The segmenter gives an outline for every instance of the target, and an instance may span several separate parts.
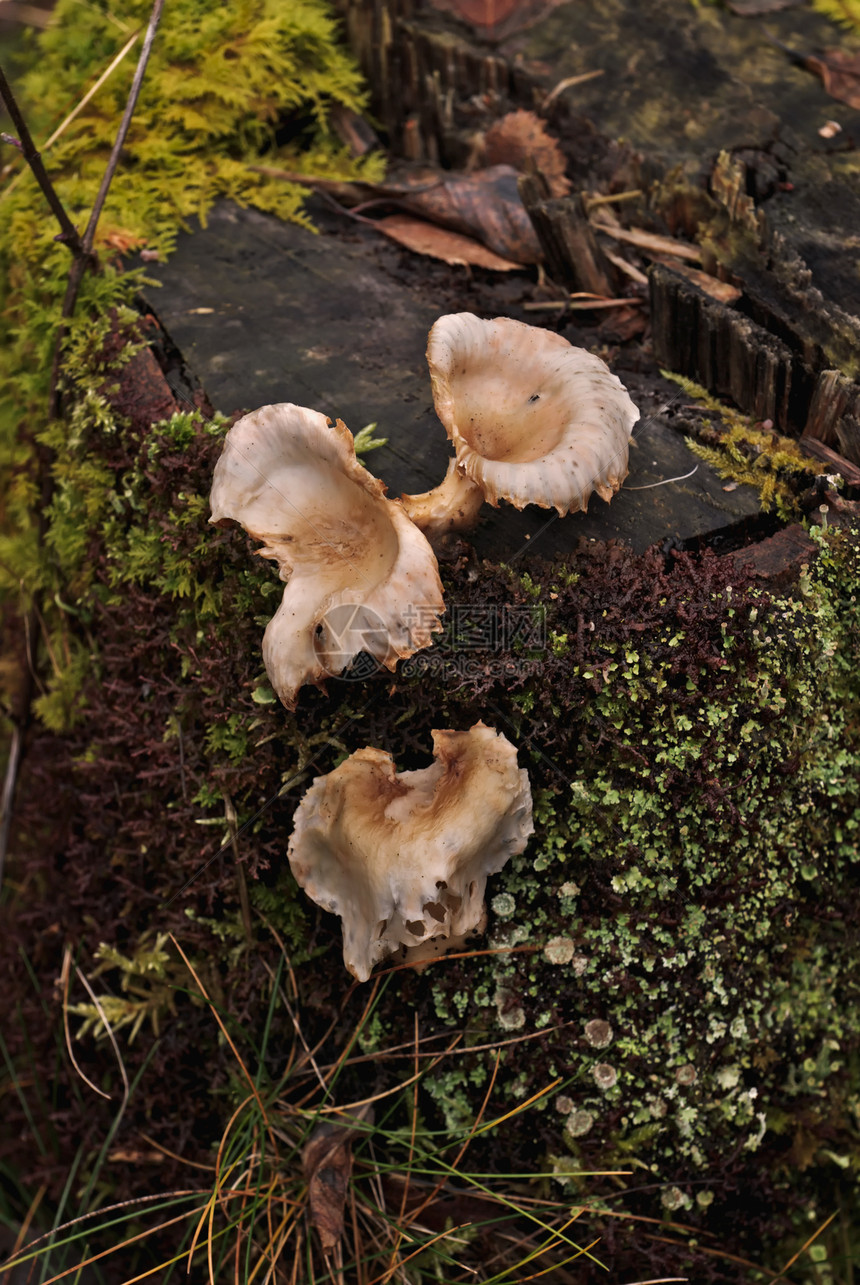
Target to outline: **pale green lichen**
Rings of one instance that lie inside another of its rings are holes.
[[[575,945],[572,939],[568,937],[554,937],[548,941],[544,949],[544,955],[549,963],[558,966],[568,964],[573,960],[575,952]]]

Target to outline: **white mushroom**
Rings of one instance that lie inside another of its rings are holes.
[[[263,658],[271,684],[286,708],[295,709],[299,688],[306,683],[321,685],[326,678],[343,672],[361,651],[393,670],[398,660],[430,644],[444,607],[436,559],[424,535],[407,517],[400,502],[385,499],[385,485],[365,470],[356,458],[351,433],[339,419],[334,427],[322,413],[290,404],[265,406],[239,420],[229,431],[215,469],[211,496],[212,522],[234,519],[264,545],[258,553],[277,562],[281,579],[287,582],[280,607],[264,632]]]
[[[434,763],[427,768],[397,773],[390,753],[374,748],[359,749],[330,774],[316,779],[297,808],[288,855],[297,882],[318,905],[342,917],[344,963],[353,977],[365,982],[375,964],[401,947],[424,949],[432,939],[460,939],[483,923],[486,879],[525,847],[532,830],[532,799],[526,770],[517,768],[517,750],[503,735],[479,722],[468,731],[433,731]]]
[[[440,317],[430,331],[427,352],[436,411],[457,451],[442,485],[423,495],[402,497],[408,514],[432,539],[447,531],[472,526],[484,499],[496,507],[503,498],[519,509],[531,504],[554,509],[561,515],[586,509],[592,491],[609,501],[627,476],[629,439],[640,414],[620,381],[600,359],[554,333],[506,318],[484,321],[467,312]]]

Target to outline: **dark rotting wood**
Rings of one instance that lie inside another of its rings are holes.
[[[839,475],[845,480],[847,498],[857,498],[860,494],[860,468],[840,454],[813,437],[803,436],[798,443],[799,447],[808,455],[822,462],[825,468],[821,471]]]
[[[419,0],[336,0],[375,98],[373,108],[395,153],[463,167],[486,126],[513,107],[539,111],[550,89],[585,71],[602,70],[605,79],[577,87],[569,102],[555,101],[551,117],[563,133],[576,186],[618,187],[612,139],[624,136],[635,164],[622,185],[651,187],[650,212],[658,227],[681,228],[703,246],[704,266],[743,293],[730,305],[704,296],[666,268],[652,270],[653,329],[657,360],[792,436],[815,437],[850,463],[860,464],[860,314],[856,273],[845,271],[838,244],[856,224],[858,194],[829,153],[797,131],[830,102],[816,82],[750,75],[764,60],[775,74],[779,59],[748,26],[729,17],[717,32],[666,0],[650,0],[645,12],[631,0],[603,9],[566,3],[511,40],[479,30]],[[525,176],[522,195],[545,253],[549,274],[570,289],[612,294],[617,274],[605,257],[576,199],[553,201]],[[682,106],[696,87],[689,69],[708,68],[707,106],[693,130]],[[631,72],[617,49],[622,28],[648,51]],[[817,15],[795,13],[785,20],[791,30],[801,21],[814,44],[822,21]],[[668,51],[663,31],[672,29],[674,43]]]
[[[782,583],[787,583],[795,579],[802,566],[814,562],[818,554],[818,547],[800,524],[792,524],[773,535],[732,555],[738,563],[752,569],[757,576],[768,581],[776,588]]]
[[[860,385],[835,370],[824,370],[819,373],[810,404],[808,416],[804,431],[804,437],[816,439],[826,447],[838,449],[840,455],[860,466]]]
[[[522,175],[519,181],[519,192],[533,225],[545,257],[547,271],[552,280],[574,291],[584,291],[606,297],[614,294],[612,269],[602,252],[590,223],[581,194],[547,199],[547,185],[536,175]]]
[[[769,419],[780,432],[796,434],[802,425],[793,415],[792,394],[799,367],[789,347],[737,310],[712,298],[682,274],[665,265],[655,265],[650,269],[652,337],[657,363],[694,380],[716,395],[731,398],[739,407],[759,420]]]
[[[650,270],[652,332],[655,356],[660,365],[689,377],[716,395],[731,398],[741,409],[760,420],[770,419],[777,430],[787,435],[817,439],[842,461],[834,470],[848,476],[852,466],[860,465],[860,386],[838,371],[826,370],[815,373],[789,345],[744,314],[738,306],[726,305],[706,294],[683,274],[661,263]]]

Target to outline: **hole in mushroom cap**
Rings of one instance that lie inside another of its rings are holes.
[[[436,902],[430,902],[425,904],[423,908],[425,915],[428,915],[438,922],[444,922],[446,915],[446,911],[443,906]]]
[[[447,882],[444,880],[437,880],[436,885],[437,889],[442,890],[447,889]]]
[[[417,937],[423,937],[426,932],[426,927],[423,921],[419,920],[405,922],[405,928],[412,934]]]
[[[388,923],[388,919],[382,919],[377,926],[376,935],[381,938],[385,931],[387,927]]]

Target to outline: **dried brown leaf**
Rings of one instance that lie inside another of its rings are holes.
[[[642,334],[647,327],[648,320],[641,307],[633,306],[625,306],[613,310],[603,319],[598,327],[598,333],[602,340],[613,342],[626,342],[633,338]]]
[[[566,163],[558,141],[549,134],[543,121],[533,113],[525,110],[519,110],[507,114],[494,123],[486,132],[483,150],[485,161],[488,165],[508,164],[521,172],[529,172],[534,166],[546,177],[553,197],[566,196],[572,187],[565,174]]]
[[[345,1205],[352,1166],[352,1141],[359,1134],[357,1129],[338,1123],[323,1123],[315,1129],[304,1149],[302,1157],[304,1175],[308,1185],[309,1218],[312,1226],[317,1230],[324,1254],[330,1253],[339,1243],[343,1234]],[[366,1107],[357,1112],[353,1118],[357,1120],[372,1119],[372,1108]]]
[[[518,173],[512,165],[496,165],[472,174],[445,173],[428,168],[420,172],[406,171],[400,182],[375,184],[321,179],[269,166],[252,166],[253,170],[271,177],[302,184],[323,192],[357,213],[379,204],[396,205],[409,213],[478,240],[496,255],[517,265],[539,263],[542,256],[535,232],[520,198],[517,186]],[[497,263],[483,266],[501,267]]]
[[[523,265],[498,255],[472,238],[406,215],[392,215],[375,221],[374,225],[387,236],[416,253],[442,260],[452,265],[473,265],[497,271],[509,271],[518,269]]]
[[[511,165],[495,165],[468,175],[453,173],[443,176],[434,185],[419,179],[414,189],[399,201],[409,212],[479,241],[499,257],[521,264],[538,263],[542,256],[535,232],[519,195],[517,170]]]
[[[831,97],[856,109],[860,109],[860,52],[850,52],[838,48],[826,49],[821,57],[809,57],[804,61],[807,68],[820,76],[825,90]]]
[[[539,21],[563,0],[429,0],[433,8],[453,14],[483,35],[488,35],[498,39],[504,38],[516,31],[523,30]]]

